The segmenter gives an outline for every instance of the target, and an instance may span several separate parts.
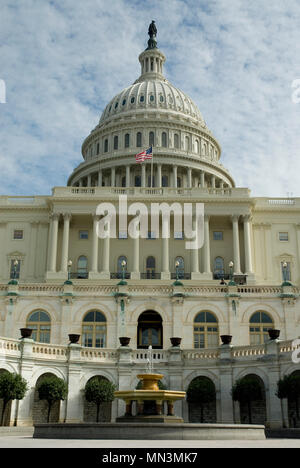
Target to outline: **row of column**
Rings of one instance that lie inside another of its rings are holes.
[[[205,179],[205,174],[210,176],[210,188],[216,188],[218,183],[220,188],[224,188],[225,182],[213,175],[200,170],[194,170],[191,168],[187,168],[186,175],[187,176],[186,187],[191,189],[193,186],[193,180],[192,173],[196,171],[197,174],[194,178],[194,187],[200,186],[204,188],[206,186]],[[156,170],[156,174],[152,174],[155,179],[155,186],[159,188],[163,187],[162,174],[162,164],[155,164]],[[141,186],[146,188],[147,184],[146,175],[147,169],[146,164],[141,164]],[[177,188],[178,184],[177,173],[178,175],[178,166],[173,164],[172,177],[172,187]],[[110,187],[116,187],[116,167],[112,167],[110,170]],[[126,166],[126,187],[131,187],[131,165]],[[101,168],[98,172],[98,186],[103,187],[103,171]],[[92,174],[87,175],[87,187],[92,187]],[[83,177],[79,181],[79,187],[83,187]],[[150,174],[150,164],[148,164],[148,170]]]
[[[51,217],[51,229],[49,247],[49,271],[53,273],[56,272],[56,267],[58,236],[58,227],[60,214],[54,213]],[[245,264],[246,275],[253,274],[251,236],[251,220],[249,215],[243,216],[244,234]],[[60,271],[66,274],[67,272],[69,255],[69,238],[71,214],[67,213],[62,215],[64,221],[63,228],[62,247]],[[233,251],[234,273],[241,274],[239,227],[239,215],[232,215],[233,242]],[[201,250],[203,257],[204,274],[211,275],[210,229],[209,224],[210,216],[205,216],[204,221],[204,245]],[[99,239],[97,235],[97,224],[99,220],[99,216],[93,215],[93,222],[92,251],[92,258],[91,271],[94,275],[98,273]],[[167,279],[170,277],[170,253],[169,238],[162,238],[162,266],[161,279]],[[110,276],[110,239],[109,234],[103,241],[102,273],[109,278]],[[138,279],[140,274],[139,266],[140,264],[140,242],[139,238],[133,239],[133,264],[132,279]],[[191,268],[192,278],[197,279],[197,275],[200,274],[199,259],[199,249],[191,250]],[[162,218],[162,227],[163,231],[167,229],[168,217]],[[192,229],[197,232],[196,220]],[[108,224],[105,229],[109,229]]]

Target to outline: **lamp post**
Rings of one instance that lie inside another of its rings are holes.
[[[121,264],[122,268],[122,281],[125,281],[125,273],[126,275],[125,271],[127,263],[124,259]]]
[[[17,274],[17,270],[19,263],[20,262],[16,259],[15,261],[14,259],[13,268],[13,279],[16,280],[17,278],[16,279]]]
[[[178,260],[177,260],[175,264],[176,272],[176,281],[180,280],[179,279],[179,268],[180,264]]]
[[[233,286],[237,285],[236,284],[234,280],[233,270],[234,264],[231,260],[229,263],[229,285]]]
[[[72,262],[70,259],[68,262],[68,281],[72,280],[71,279],[71,274]]]

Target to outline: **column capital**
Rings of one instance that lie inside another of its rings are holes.
[[[246,222],[251,222],[253,218],[252,214],[244,214],[246,215],[242,215],[243,221]]]
[[[64,213],[62,214],[64,221],[70,221],[72,217],[72,214],[70,213]]]
[[[55,221],[59,220],[60,216],[60,213],[53,212],[49,214],[49,218],[53,221]]]
[[[234,214],[232,215],[231,216],[232,222],[238,222],[240,217],[240,215]]]

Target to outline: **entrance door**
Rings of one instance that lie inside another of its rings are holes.
[[[162,321],[161,317],[157,312],[153,311],[147,311],[142,313],[138,321],[138,349],[147,349],[151,345],[153,349],[161,349],[163,341],[162,330]]]

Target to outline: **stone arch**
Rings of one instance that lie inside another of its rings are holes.
[[[148,310],[152,310],[156,312],[161,316],[164,323],[171,322],[171,317],[169,313],[158,304],[156,302],[150,301],[145,301],[143,304],[138,306],[130,313],[129,320],[132,324],[137,324],[139,316],[144,312]]]
[[[214,304],[210,303],[205,303],[205,302],[193,306],[187,313],[186,317],[185,324],[193,324],[195,318],[197,314],[201,312],[206,311],[210,312],[215,315],[220,325],[221,322],[221,324],[225,322],[225,318],[223,313],[221,309]]]
[[[206,377],[213,381],[214,384],[217,392],[219,392],[220,388],[220,383],[219,379],[217,375],[211,371],[206,369],[202,369],[198,371],[198,370],[191,373],[185,378],[183,385],[184,391],[188,391],[187,390],[190,384],[195,378],[200,377]]]
[[[113,312],[104,304],[100,302],[90,302],[83,305],[75,312],[73,321],[76,325],[76,322],[81,328],[82,321],[84,317],[87,313],[91,311],[96,310],[104,314],[107,320],[107,322],[114,322],[115,318]]]
[[[263,372],[258,372],[257,369],[249,369],[243,371],[239,377],[239,380],[249,376],[254,377],[260,383],[262,391],[262,398],[251,403],[251,419],[250,421],[249,409],[247,403],[239,403],[240,411],[240,420],[242,424],[254,424],[265,425],[267,420],[267,414],[266,395],[267,389],[265,381],[262,377]]]
[[[274,308],[267,304],[264,304],[260,303],[258,304],[253,304],[248,307],[242,314],[242,316],[241,323],[246,324],[250,323],[250,319],[252,315],[256,312],[260,311],[264,311],[265,312],[271,316],[274,322],[275,327],[277,327],[277,325],[281,323],[281,319],[278,313]]]
[[[60,378],[66,381],[66,377],[62,370],[59,369],[55,367],[41,367],[43,368],[39,368],[33,373],[30,385],[32,388],[36,387],[37,382],[41,376],[45,374],[45,373],[50,374],[52,374],[59,378]]]
[[[32,413],[33,424],[42,423],[47,423],[48,405],[47,401],[39,399],[38,388],[39,384],[43,381],[44,378],[51,376],[58,376],[52,371],[48,372],[44,369],[42,374],[38,378],[35,385]],[[49,422],[54,423],[59,422],[61,401],[56,401],[51,408]]]
[[[209,377],[205,375],[199,375],[193,378],[188,387],[187,392],[192,382],[196,381],[205,382],[209,382],[214,389],[215,393],[214,400],[210,401],[203,404],[199,401],[192,401],[194,402],[188,401],[188,405],[189,423],[216,423],[217,419],[217,397],[216,399],[217,392],[215,384],[213,380]]]
[[[50,317],[51,321],[51,324],[56,322],[59,321],[59,311],[55,309],[52,304],[47,303],[43,301],[36,301],[24,307],[22,306],[18,321],[24,324],[25,327],[27,319],[31,313],[37,310],[42,310],[46,312]]]

